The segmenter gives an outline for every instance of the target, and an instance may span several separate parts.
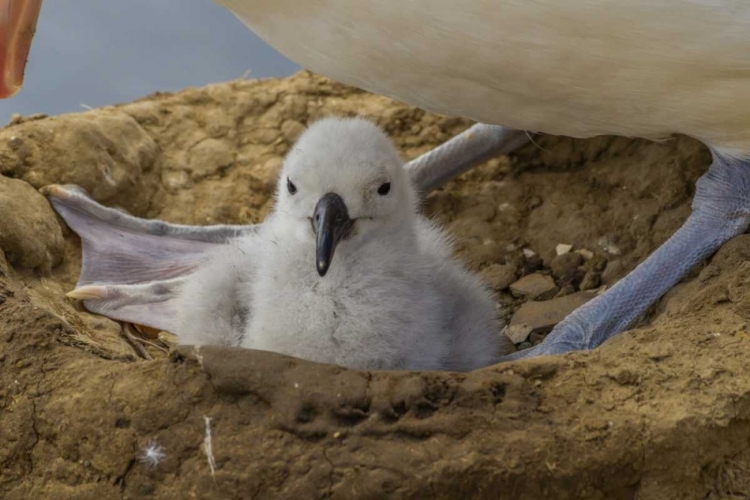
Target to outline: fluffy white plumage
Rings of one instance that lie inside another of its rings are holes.
[[[180,291],[177,306],[181,342],[191,344],[224,344],[273,351],[313,360],[366,369],[446,369],[464,371],[488,365],[513,348],[498,332],[493,297],[477,278],[452,259],[449,240],[437,226],[418,213],[418,197],[390,140],[374,124],[362,119],[326,119],[315,123],[303,134],[286,159],[279,181],[275,208],[257,233],[239,238],[216,255],[194,275]],[[350,237],[341,240],[327,274],[319,276],[315,266],[316,236],[310,220],[319,200],[328,193],[337,193],[345,202],[350,218],[355,221]],[[377,191],[386,182],[392,187],[384,196]],[[286,182],[292,182],[297,191],[292,195]]]

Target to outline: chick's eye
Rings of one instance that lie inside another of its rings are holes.
[[[377,191],[379,195],[383,196],[389,193],[391,186],[390,182],[386,182],[381,185],[380,186]]]
[[[297,187],[291,181],[288,177],[287,179],[287,187],[290,194],[294,195],[297,191]]]

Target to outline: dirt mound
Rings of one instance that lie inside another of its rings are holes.
[[[142,216],[195,224],[258,222],[264,218],[282,156],[307,122],[329,114],[360,114],[374,119],[392,135],[407,158],[415,157],[469,126],[469,122],[429,114],[304,72],[285,80],[237,81],[173,94],[157,94],[131,104],[52,118],[17,119],[0,132],[0,282],[0,497],[5,498],[398,498],[638,498],[642,499],[745,498],[750,491],[750,395],[748,323],[750,316],[750,235],[739,236],[662,300],[640,327],[591,352],[497,366],[469,374],[353,371],[261,352],[214,348],[181,348],[168,355],[147,345],[154,360],[144,362],[120,334],[121,324],[87,313],[63,295],[75,284],[80,266],[80,244],[36,190],[50,183],[78,183],[102,203]],[[553,277],[561,295],[612,284],[663,241],[688,217],[694,181],[706,170],[711,156],[696,142],[681,137],[661,144],[611,137],[582,141],[544,136],[512,158],[497,158],[430,196],[425,208],[444,222],[459,241],[458,254],[495,283],[501,314],[509,318],[525,301],[507,290],[512,281],[531,271]],[[570,266],[554,257],[557,244],[570,244],[583,257]],[[149,445],[166,456],[154,467],[138,459]],[[524,249],[541,256],[533,263]]]

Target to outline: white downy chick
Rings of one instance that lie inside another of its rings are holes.
[[[449,238],[434,224],[418,213],[418,195],[393,144],[377,126],[367,120],[326,118],[315,123],[302,135],[287,156],[278,182],[276,207],[256,233],[236,239],[187,280],[178,302],[182,343],[239,345],[249,348],[272,351],[311,360],[364,369],[467,370],[488,366],[513,347],[498,331],[493,297],[480,280],[452,258]]]

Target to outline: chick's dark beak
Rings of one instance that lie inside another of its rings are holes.
[[[353,220],[349,218],[348,210],[344,201],[338,194],[328,193],[321,198],[316,205],[312,220],[312,226],[316,236],[316,268],[321,277],[325,276],[330,266],[336,248],[339,242],[348,236],[353,226]]]

